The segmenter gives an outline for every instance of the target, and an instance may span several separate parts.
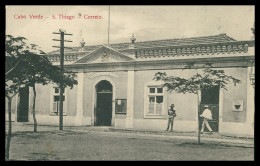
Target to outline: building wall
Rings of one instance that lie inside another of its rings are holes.
[[[237,84],[235,87],[233,83],[228,84],[227,87],[228,91],[223,90],[223,106],[222,121],[223,123],[228,122],[245,123],[246,119],[246,113],[247,105],[246,107],[247,95],[247,68],[219,68],[220,70],[224,70],[226,74],[234,77],[242,81],[241,84]],[[144,97],[146,97],[144,94],[144,86],[146,82],[151,82],[156,72],[165,72],[169,76],[175,76],[187,78],[193,75],[198,72],[201,74],[202,70],[190,70],[177,69],[173,70],[161,70],[139,71],[135,71],[135,110],[134,108],[135,127],[143,126],[142,128],[160,129],[164,128],[167,123],[167,108],[165,108],[164,114],[163,118],[155,119],[144,118]],[[186,125],[193,125],[197,126],[195,122],[196,122],[197,113],[198,109],[197,99],[197,95],[189,93],[185,94],[173,92],[167,92],[166,99],[167,97],[167,104],[168,106],[173,103],[175,104],[175,108],[178,116],[175,119],[175,129],[178,130],[186,123]],[[233,111],[233,101],[242,99],[243,103],[243,111],[239,112],[237,111]],[[186,129],[197,129],[194,127],[186,126]],[[178,128],[178,123],[180,124]]]
[[[164,100],[166,106],[164,110],[162,118],[153,118],[153,119],[144,117],[144,100],[147,96],[144,92],[145,85],[151,83],[156,72],[166,72],[168,76],[177,76],[187,78],[202,70],[173,69],[175,70],[154,70],[134,71],[134,114],[133,127],[143,129],[152,129],[165,130],[167,123],[167,109],[170,104],[174,103],[177,114],[174,123],[174,129],[181,131],[195,131],[197,126],[196,118],[198,109],[197,96],[196,94],[181,94],[174,92],[166,92]],[[242,81],[242,83],[235,86],[231,84],[227,85],[228,91],[223,90],[223,95],[222,122],[221,131],[228,132],[239,133],[237,127],[246,132],[250,124],[244,126],[246,120],[247,102],[247,68],[225,68],[224,70],[227,75],[230,75]],[[113,81],[115,92],[113,95],[115,99],[127,99],[127,91],[128,75],[127,71],[119,71],[117,72],[98,72],[86,73],[84,74],[83,101],[83,125],[91,125],[93,120],[94,105],[95,99],[95,85],[100,81],[107,79]],[[58,125],[59,121],[58,116],[50,116],[51,107],[49,103],[51,95],[51,90],[53,86],[52,84],[43,86],[41,85],[36,85],[37,96],[36,101],[36,109],[37,119],[39,124],[49,124]],[[64,126],[69,125],[74,125],[76,119],[73,119],[77,112],[77,99],[78,87],[77,85],[72,89],[66,88],[67,94],[67,116],[64,117]],[[115,127],[122,128],[126,128],[126,115],[114,114]],[[239,112],[232,109],[233,103],[236,100],[243,100],[243,111]],[[12,101],[12,112],[16,113],[16,97],[14,97]],[[32,91],[30,88],[30,110],[32,110]],[[30,111],[29,121],[33,122]]]
[[[126,99],[127,97],[127,72],[122,71],[120,72],[109,72],[114,74],[114,76],[104,75],[101,73],[96,72],[94,76],[93,77],[93,73],[85,73],[84,86],[84,108],[83,116],[87,117],[91,117],[94,111],[94,107],[93,104],[95,101],[95,94],[93,93],[96,93],[95,87],[98,82],[107,79],[111,79],[115,86],[116,94],[114,94],[112,95],[116,98],[114,99]],[[122,117],[123,116],[119,117],[122,118]]]
[[[42,85],[36,84],[35,89],[36,87],[36,93],[35,110],[37,115],[49,115],[50,113],[50,105],[51,89],[52,85],[51,84],[47,85]],[[31,88],[30,91],[30,100],[29,104],[30,110],[30,114],[32,114],[33,100],[33,92]]]
[[[69,87],[66,88],[67,92],[67,115],[70,116],[76,116],[77,108],[77,90],[78,86],[76,85],[75,84],[71,90]]]
[[[195,70],[190,70],[189,72],[184,70],[179,69],[177,70],[162,70],[140,71],[136,71],[135,74],[135,107],[134,118],[137,119],[143,119],[144,117],[144,96],[144,89],[145,83],[153,81],[153,78],[156,72],[166,72],[166,74],[170,76],[171,75],[183,77],[182,76],[188,77],[195,73]],[[175,92],[167,92],[166,94],[166,98],[165,102],[167,103],[167,106],[174,103],[177,114],[176,120],[193,121],[195,120],[195,112],[197,109],[197,95],[193,94],[179,94]],[[165,107],[164,115],[167,115],[168,106],[166,109]]]
[[[36,85],[36,91],[37,95],[35,105],[37,123],[39,124],[46,125],[59,125],[59,117],[60,116],[51,114],[52,110],[52,106],[51,98],[53,98],[53,87],[57,87],[58,86],[53,84],[43,85],[38,85],[40,84]],[[74,120],[73,118],[76,114],[76,102],[77,98],[75,97],[77,92],[77,86],[74,86],[73,89],[67,88],[65,90],[66,98],[65,96],[65,101],[63,106],[65,113],[63,118],[63,122],[64,126],[70,126],[74,124]],[[30,88],[30,92],[29,97],[30,95],[29,108],[29,122],[27,123],[32,124],[33,122],[32,112],[33,102],[33,92],[32,88]]]
[[[165,130],[167,123],[167,112],[169,104],[175,104],[175,108],[176,110],[177,116],[174,121],[174,130],[190,131],[194,131],[196,128],[196,112],[198,108],[197,102],[198,100],[196,94],[182,94],[174,92],[165,92],[164,99],[165,104],[163,112],[163,116],[160,118],[152,118],[144,117],[144,101],[147,96],[144,92],[145,84],[149,84],[154,82],[153,78],[156,72],[166,72],[169,76],[171,75],[183,77],[188,77],[192,75],[197,71],[193,70],[188,70],[177,69],[173,70],[161,70],[139,71],[135,71],[135,96],[134,103],[135,101],[134,114],[134,128],[150,129],[154,129]]]
[[[225,69],[225,73],[228,75],[230,75],[242,81],[241,84],[236,84],[236,86],[233,85],[235,84],[231,84],[227,85],[228,92],[224,90],[223,101],[223,122],[229,122],[244,123],[246,120],[247,100],[247,68],[228,68],[230,69]],[[235,100],[242,100],[243,102],[243,111],[233,111],[233,101],[237,101]]]
[[[17,119],[16,120],[17,105],[17,99],[18,95],[17,95],[13,97],[11,101],[11,114],[12,112],[11,119],[12,121],[16,121]],[[8,100],[9,99],[5,98],[5,121],[8,121]]]
[[[91,111],[93,110],[92,106],[93,98],[93,90],[94,92],[93,85],[93,80],[88,78],[89,73],[85,73],[84,76],[84,80],[83,93],[84,91],[83,96],[84,94],[83,99],[83,116],[86,117],[91,117]]]
[[[226,73],[234,76],[242,81],[242,83],[235,86],[231,85],[231,84],[227,86],[228,90],[229,91],[223,91],[223,110],[222,117],[223,121],[220,125],[221,129],[221,133],[228,134],[238,134],[241,136],[254,136],[254,121],[252,120],[247,119],[247,115],[249,116],[253,116],[254,118],[254,110],[251,110],[250,106],[246,105],[248,104],[248,100],[253,100],[249,98],[247,98],[248,96],[247,92],[248,88],[246,87],[251,87],[247,73],[247,68],[234,68],[230,69],[225,69]],[[238,100],[243,101],[243,107],[242,111],[234,111],[233,108],[233,101],[235,101]]]
[[[17,101],[17,96],[19,95],[17,95],[13,97],[11,101],[11,111],[12,113],[16,113],[17,107],[16,103]],[[9,99],[5,98],[5,113],[8,114],[8,100]]]

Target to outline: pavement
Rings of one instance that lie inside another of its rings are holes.
[[[254,160],[254,149],[253,145],[237,143],[223,142],[212,142],[203,137],[200,144],[197,143],[197,138],[195,137],[175,135],[171,132],[169,135],[157,134],[149,134],[134,132],[128,132],[115,130],[111,131],[110,127],[64,127],[64,130],[60,131],[57,126],[38,126],[39,132],[35,133],[31,130],[33,126],[23,126],[23,129],[30,129],[30,131],[17,131],[13,133],[10,152],[10,159],[16,161],[20,160],[27,161],[44,161],[49,160],[68,161],[72,160],[81,161],[87,160],[90,161],[95,160],[99,161],[110,160],[115,161],[124,160],[129,161],[158,160],[185,161],[195,160],[200,161],[220,161],[227,160],[250,161]]]
[[[116,127],[106,126],[63,126],[63,132],[70,131],[85,132],[99,132],[103,133],[105,132],[107,133],[122,134],[130,136],[144,137],[160,139],[175,139],[190,140],[197,141],[198,139],[198,133],[196,132],[192,132],[178,131],[170,132],[155,130],[130,129],[114,128]],[[211,136],[210,134],[205,132],[206,133],[200,134],[200,138],[201,142],[215,142],[233,144],[237,144],[249,147],[254,147],[254,138],[251,136],[246,136],[226,134],[214,133]],[[33,124],[19,123],[14,122],[12,128],[12,132],[24,132],[28,131],[32,132],[33,130]],[[58,126],[57,126],[38,125],[38,128],[37,128],[39,132],[44,131],[57,131],[62,132],[62,131],[60,131]],[[6,130],[7,132],[8,125],[7,123],[6,126]]]

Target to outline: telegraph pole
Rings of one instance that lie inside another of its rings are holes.
[[[71,34],[67,34],[65,30],[59,29],[60,32],[53,32],[53,34],[60,34],[60,40],[56,39],[52,39],[55,41],[60,41],[60,47],[56,46],[54,46],[52,47],[60,48],[60,66],[62,75],[63,75],[64,69],[64,48],[68,48],[69,47],[64,47],[64,42],[71,42],[73,41],[65,40],[64,39],[64,35],[73,35]],[[60,83],[60,88],[59,105],[59,130],[63,130],[63,101],[64,99],[63,95],[64,91],[63,82],[62,80]]]
[[[107,44],[109,47],[109,41],[110,27],[110,6],[109,4],[109,8],[108,19],[108,44]]]

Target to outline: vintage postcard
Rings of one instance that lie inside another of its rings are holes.
[[[142,160],[178,161],[237,160],[254,161],[255,84],[255,6],[173,6],[115,6],[111,5],[95,6],[23,6],[6,5],[5,58],[6,104],[6,141],[5,156],[6,160],[46,161],[80,160],[84,161],[115,160],[137,161]]]

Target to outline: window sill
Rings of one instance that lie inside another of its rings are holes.
[[[126,113],[118,112],[114,113],[117,114],[126,115]]]
[[[48,115],[53,116],[59,116],[59,114],[55,113],[51,113]],[[67,114],[62,115],[65,116],[67,116]]]
[[[166,118],[162,115],[145,115],[144,118],[147,119],[164,119]]]

